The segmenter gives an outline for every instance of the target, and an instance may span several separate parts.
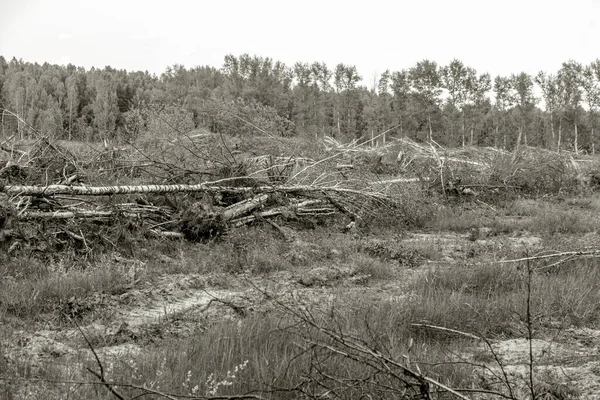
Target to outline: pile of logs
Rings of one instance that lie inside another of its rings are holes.
[[[296,186],[276,185],[254,186],[222,186],[222,180],[196,184],[113,186],[61,185],[0,185],[0,242],[9,238],[23,238],[18,227],[25,223],[40,223],[71,224],[75,221],[82,226],[91,223],[98,225],[117,222],[133,221],[147,233],[160,236],[198,241],[213,238],[228,230],[258,221],[279,217],[296,220],[304,218],[325,217],[343,213],[353,220],[360,217],[360,200],[390,201],[384,194],[334,186]],[[178,194],[185,197],[186,201],[167,203],[153,201],[169,194]],[[80,238],[85,241],[85,233],[75,233],[72,229],[65,231]]]

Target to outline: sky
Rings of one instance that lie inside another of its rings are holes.
[[[387,69],[395,71],[410,67],[420,60],[429,59],[446,66],[454,57],[482,73],[506,75],[523,71],[534,75],[539,71],[556,72],[563,61],[570,59],[586,64],[600,57],[600,0],[543,1],[539,0],[473,0],[353,1],[305,0],[301,1],[249,0],[192,1],[176,0],[0,0],[0,54],[9,60],[14,56],[25,61],[101,68],[108,65],[116,69],[145,70],[160,75],[169,65],[182,64],[187,67],[206,65],[221,67],[225,55],[247,53],[280,60],[291,66],[296,62],[324,61],[332,68],[339,63],[357,66],[365,84],[371,85],[374,77]]]

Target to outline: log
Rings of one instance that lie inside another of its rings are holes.
[[[268,200],[270,196],[263,194],[241,202],[235,204],[231,206],[227,207],[223,213],[223,220],[228,221],[246,213],[265,204]]]
[[[296,186],[255,186],[237,187],[217,186],[214,181],[199,184],[147,185],[125,186],[80,186],[58,185],[39,186],[11,185],[0,186],[0,192],[12,196],[49,196],[62,194],[71,195],[94,196],[103,196],[119,194],[127,194],[193,192],[220,193],[242,194],[247,193],[273,193],[332,192],[377,198],[383,200],[390,200],[390,197],[382,193],[369,191],[365,191],[341,187],[300,185]]]
[[[61,219],[84,218],[105,218],[118,214],[130,217],[138,217],[140,214],[128,212],[107,211],[91,210],[86,210],[84,211],[55,211],[51,212],[35,211],[26,211],[19,214],[18,218],[26,220],[31,219]]]

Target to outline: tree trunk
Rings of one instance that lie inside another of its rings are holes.
[[[472,121],[472,123],[470,131],[470,146],[473,146],[474,142],[474,121]]]
[[[519,127],[518,131],[518,135],[516,144],[515,149],[518,149],[520,147],[522,136],[523,131],[522,127]]]
[[[20,140],[22,140],[23,139],[21,131],[21,122],[19,118],[17,118],[17,133],[18,135]],[[18,116],[19,110],[19,103],[17,98],[16,111]]]
[[[560,152],[562,135],[562,117],[560,117],[559,120],[558,138],[557,145],[557,151]]]
[[[462,142],[462,146],[464,149],[466,140],[465,138],[466,134],[465,133],[466,130],[464,117],[464,113],[463,112],[461,126]]]
[[[575,154],[579,154],[578,151],[578,129],[576,121],[574,124],[574,148]]]
[[[592,154],[595,154],[594,135],[594,116],[595,118],[593,106],[592,108],[590,105],[589,117],[590,121],[589,124],[591,128],[590,135],[590,150]]]
[[[73,102],[71,97],[69,109],[69,127],[68,140],[70,141],[72,137],[72,109],[73,107],[72,102]]]
[[[315,128],[315,130],[318,130],[318,125],[319,127],[317,104],[316,98],[314,98],[313,101],[313,107],[314,111],[313,120],[313,125]]]
[[[347,135],[348,134],[352,133],[351,134],[354,139],[355,135],[354,129],[351,129],[351,114],[349,109],[348,113],[348,117],[346,131]]]
[[[333,186],[329,187],[323,187],[307,185],[285,186],[255,186],[233,187],[218,186],[224,182],[223,181],[206,182],[199,184],[147,185],[127,186],[83,186],[57,185],[38,186],[16,185],[6,185],[0,188],[0,193],[4,193],[10,196],[49,196],[62,194],[88,196],[105,196],[119,194],[168,193],[200,193],[245,194],[298,193],[339,193],[351,195],[367,196],[382,200],[390,200],[389,196],[376,191],[374,192]],[[249,202],[253,200],[245,200]]]
[[[432,139],[432,128],[430,115],[428,115],[428,119],[429,135],[429,140],[431,143]]]
[[[496,125],[494,139],[494,148],[497,148],[497,144],[499,136],[499,125]]]
[[[554,144],[555,140],[555,136],[553,120],[553,111],[550,112],[550,116],[551,134],[552,144]]]

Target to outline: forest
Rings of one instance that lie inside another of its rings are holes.
[[[93,141],[111,140],[126,141],[134,139],[142,133],[169,130],[182,133],[199,128],[232,135],[252,135],[260,132],[280,136],[305,135],[307,139],[330,136],[342,141],[358,139],[367,140],[388,129],[392,136],[403,136],[419,141],[432,140],[444,146],[492,146],[509,150],[521,144],[559,150],[594,153],[599,140],[596,136],[600,103],[600,58],[587,65],[571,60],[564,62],[558,71],[549,72],[541,71],[535,76],[522,72],[506,76],[489,76],[455,59],[447,65],[438,65],[435,61],[424,60],[402,71],[385,71],[367,84],[355,66],[339,64],[332,69],[323,62],[299,63],[290,66],[267,57],[244,55],[226,55],[222,67],[203,66],[188,68],[177,64],[168,68],[159,76],[148,72],[119,70],[107,66],[102,69],[32,63],[0,56],[0,100],[2,137],[13,136],[27,138],[29,128],[33,128],[54,139]]]

